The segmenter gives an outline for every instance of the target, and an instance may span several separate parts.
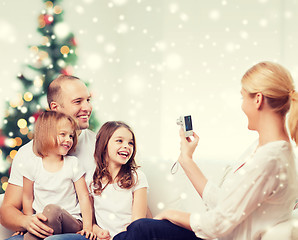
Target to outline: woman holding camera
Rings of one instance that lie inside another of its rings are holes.
[[[189,213],[173,210],[167,210],[159,214],[153,219],[140,219],[134,222],[123,232],[115,236],[113,240],[161,239],[165,240],[184,239],[237,239],[241,240],[246,239],[261,239],[263,233],[271,227],[290,218],[297,194],[297,179],[293,151],[290,139],[298,143],[298,126],[297,122],[298,112],[298,95],[295,91],[291,75],[285,68],[278,64],[270,62],[262,62],[255,65],[246,72],[241,81],[242,85],[241,94],[243,99],[242,108],[248,119],[248,129],[258,132],[259,136],[258,141],[253,147],[248,149],[240,160],[228,174],[221,187],[215,186],[207,179],[193,160],[193,153],[197,146],[199,139],[198,135],[194,133],[194,139],[185,138],[184,132],[180,129],[181,147],[181,152],[178,160],[185,172],[207,207],[206,211],[198,213]],[[289,134],[286,127],[286,115],[289,111],[288,122]]]

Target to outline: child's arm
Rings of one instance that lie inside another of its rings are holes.
[[[96,224],[94,222],[93,227],[93,232],[97,238],[101,239],[102,240],[109,240],[110,238],[110,236],[109,231],[101,228]]]
[[[147,189],[146,187],[136,190],[133,194],[132,213],[132,221],[134,221],[141,218],[145,218],[146,217],[147,209]]]
[[[103,240],[109,240],[110,238],[110,234],[108,230],[103,229],[97,225],[96,220],[94,206],[94,199],[91,195],[90,199],[92,208],[93,215],[92,213],[93,231],[94,236],[96,239],[96,237]]]
[[[30,216],[34,214],[33,208],[32,207],[34,196],[34,192],[33,188],[34,182],[25,177],[23,177],[23,194],[22,198],[23,206],[23,213]]]
[[[92,208],[90,200],[89,194],[85,180],[85,179],[83,175],[80,179],[75,182],[74,183],[75,188],[78,198],[82,215],[83,221],[83,232],[80,233],[82,234],[86,233],[86,238],[87,238],[92,235]]]

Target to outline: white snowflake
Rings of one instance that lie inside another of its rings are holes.
[[[112,4],[113,3],[117,6],[121,6],[126,4],[127,2],[127,0],[112,0]]]
[[[175,3],[171,3],[173,4],[170,4],[169,9],[170,13],[174,14],[178,12],[179,8],[179,5]]]
[[[117,33],[122,34],[124,34],[128,32],[129,28],[128,24],[126,23],[121,23],[117,26],[117,30],[116,28]]]
[[[220,18],[220,14],[219,10],[213,9],[215,10],[213,10],[209,13],[209,17],[210,19],[215,21],[219,19]]]
[[[87,67],[92,70],[94,70],[99,69],[102,65],[102,57],[100,55],[93,53],[88,56],[87,55],[86,63]]]
[[[176,53],[173,53],[166,56],[166,58],[165,63],[166,61],[166,66],[171,70],[175,70],[179,69],[182,65],[183,61],[180,55]]]

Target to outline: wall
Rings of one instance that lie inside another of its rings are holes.
[[[179,141],[176,120],[179,115],[186,113],[193,115],[194,127],[201,139],[195,156],[203,161],[223,161],[228,162],[236,159],[241,153],[257,136],[247,130],[247,120],[241,111],[240,80],[245,71],[255,63],[264,60],[276,61],[286,65],[296,80],[298,75],[297,58],[297,13],[298,9],[297,0],[256,0],[248,1],[230,0],[214,1],[192,0],[177,1],[163,0],[74,0],[62,2],[65,12],[65,20],[77,38],[79,59],[75,75],[92,82],[93,104],[99,119],[103,122],[110,120],[125,120],[135,129],[139,150],[139,159],[146,159],[150,157],[167,159],[174,162],[179,154]],[[27,49],[28,44],[39,43],[40,37],[36,31],[38,14],[42,8],[42,0],[21,1],[13,0],[0,0],[0,104],[0,118],[4,111],[4,100],[15,94],[20,87],[15,75],[23,69],[22,65],[31,59]]]

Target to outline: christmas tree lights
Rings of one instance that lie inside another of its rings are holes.
[[[44,8],[38,18],[38,32],[42,35],[41,40],[39,45],[33,45],[29,47],[33,57],[31,63],[26,65],[27,70],[17,76],[22,86],[22,91],[6,102],[6,109],[2,128],[0,132],[0,193],[4,193],[7,186],[11,163],[19,148],[28,142],[33,138],[33,129],[35,121],[43,110],[47,108],[46,97],[47,88],[51,81],[56,78],[59,74],[74,75],[74,65],[77,59],[76,50],[77,45],[76,40],[69,27],[63,20],[63,15],[64,11],[61,5],[61,0],[43,0],[44,4]],[[98,125],[97,120],[92,116],[90,120],[90,128],[95,129]]]

